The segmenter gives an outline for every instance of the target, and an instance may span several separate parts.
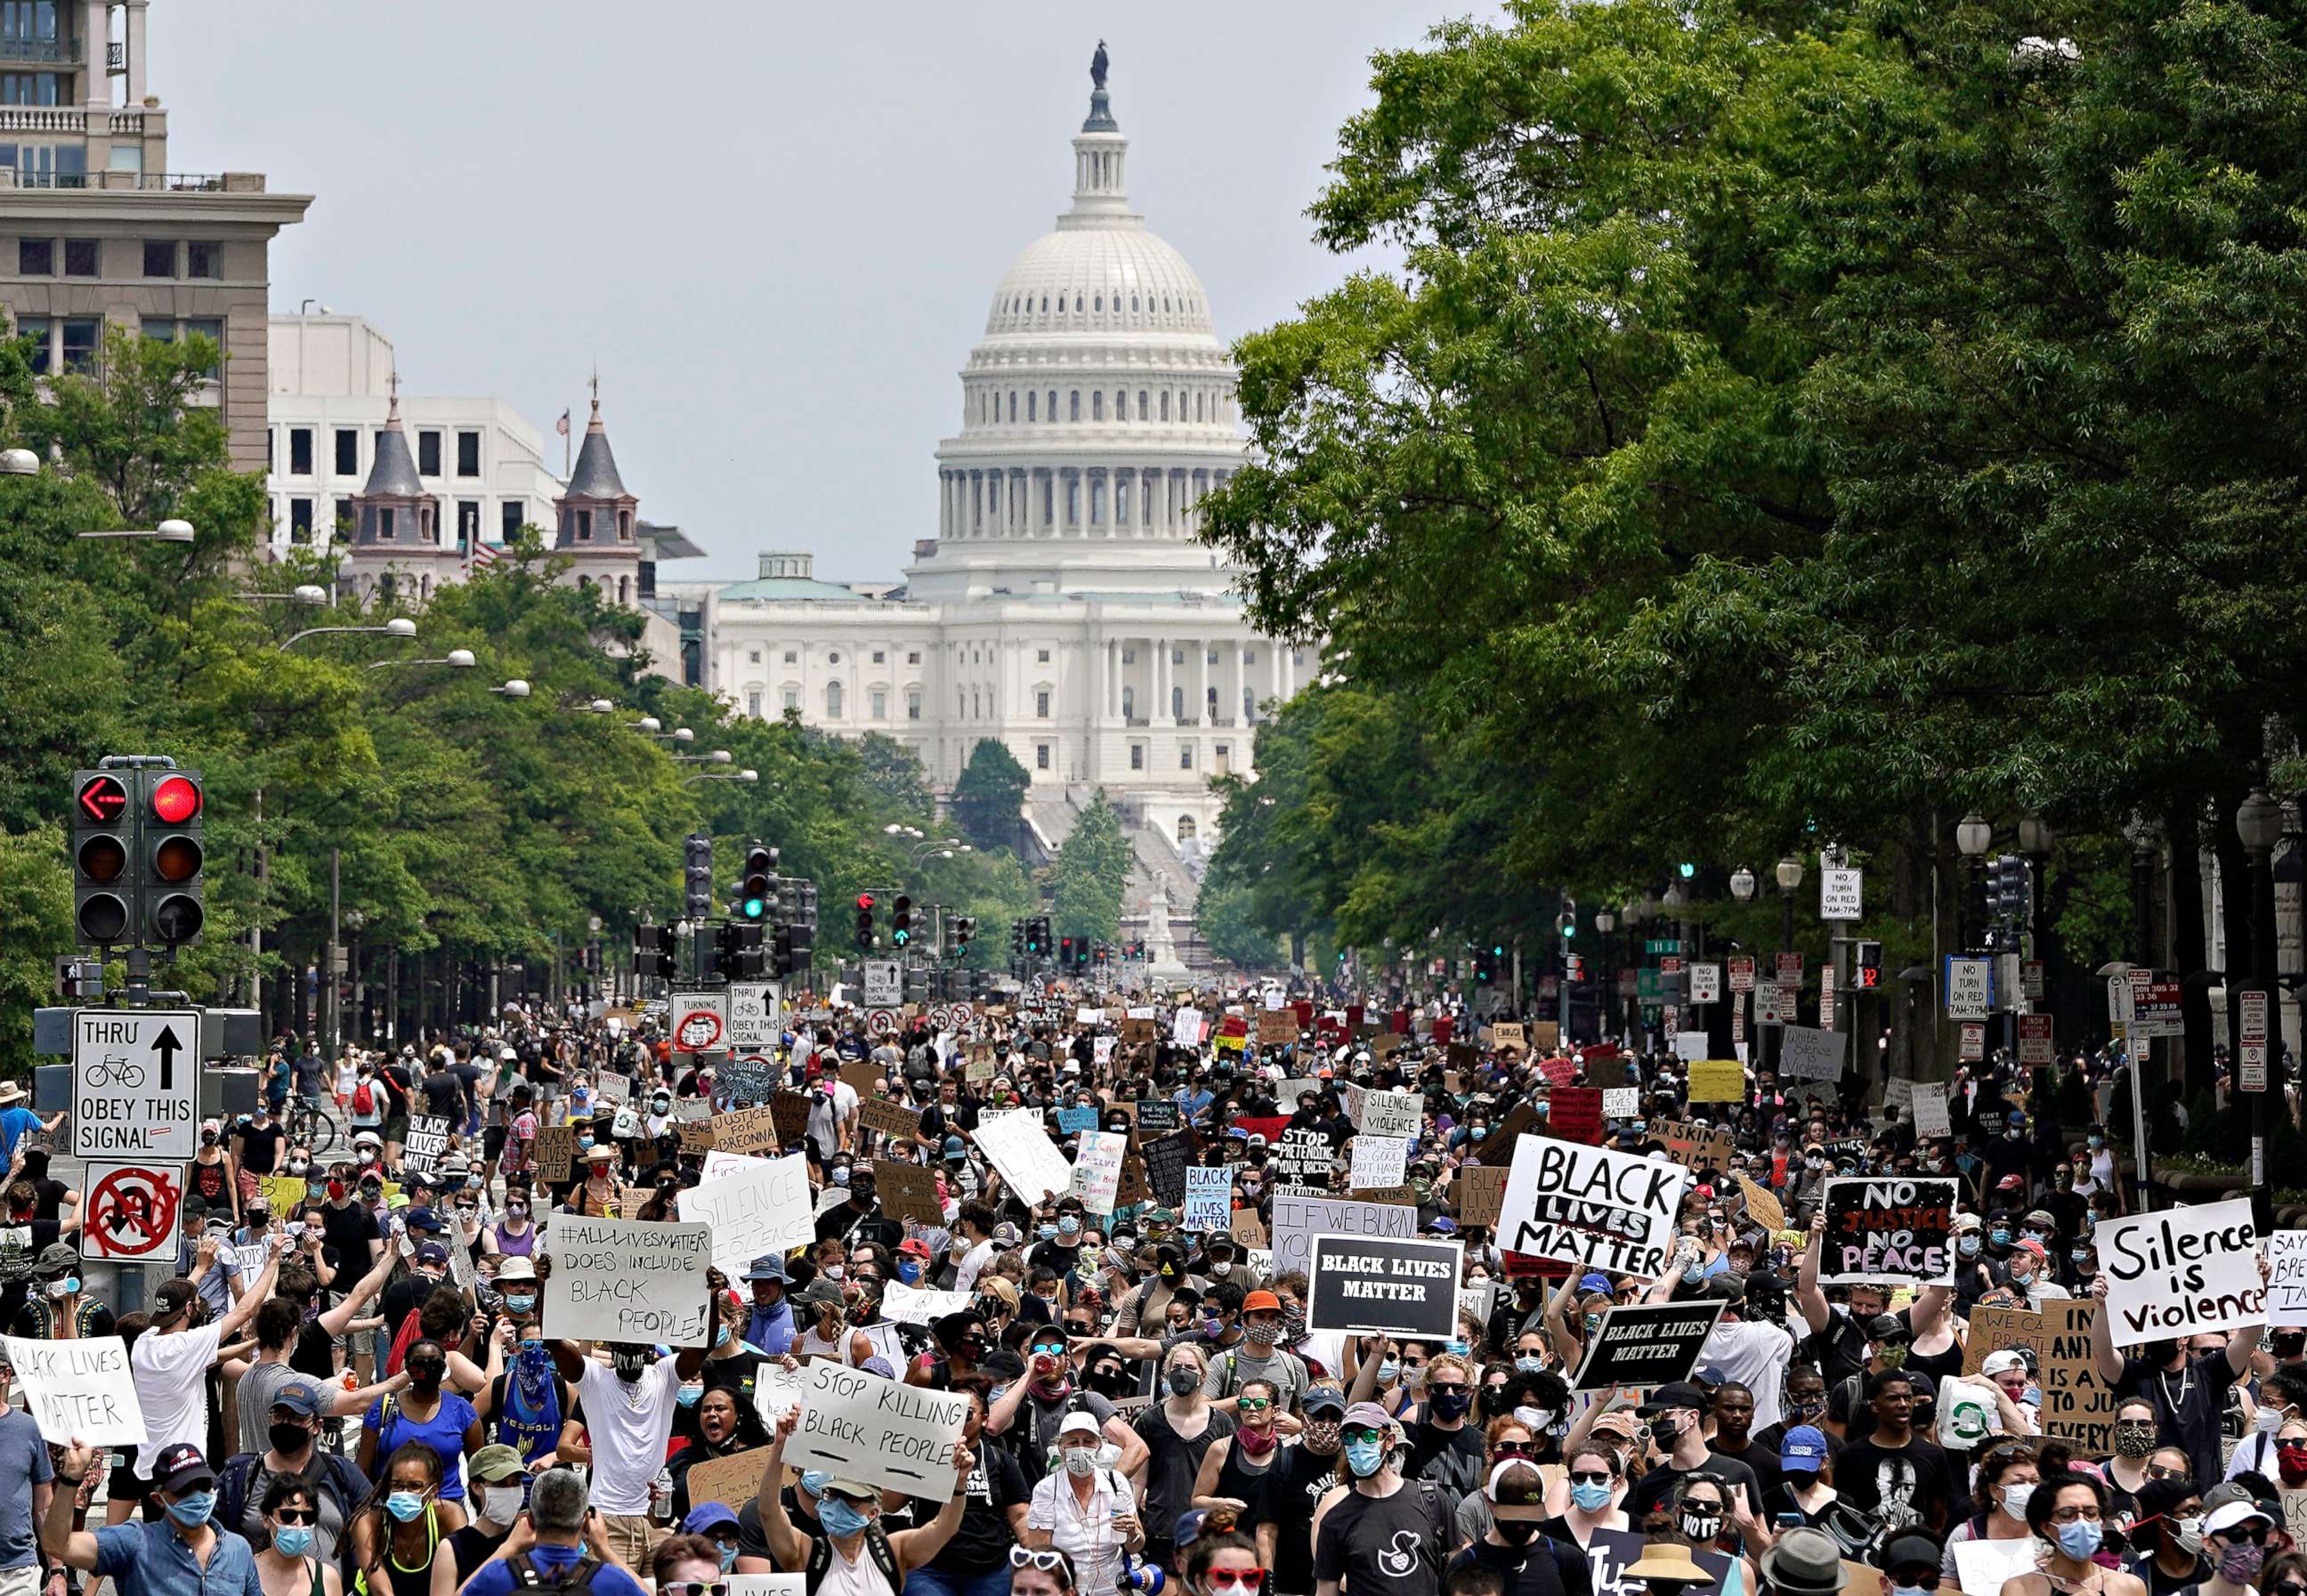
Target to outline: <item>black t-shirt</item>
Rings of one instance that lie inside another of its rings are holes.
[[[1485,1449],[1482,1431],[1471,1420],[1454,1430],[1444,1430],[1420,1419],[1405,1421],[1403,1428],[1408,1456],[1401,1470],[1405,1478],[1437,1480],[1466,1495],[1465,1481],[1471,1478],[1479,1490]]]
[[[485,1532],[476,1523],[470,1523],[450,1534],[443,1549],[450,1554],[458,1584],[468,1580],[510,1536],[510,1528],[492,1534]]]
[[[1836,1456],[1834,1486],[1840,1499],[1866,1513],[1880,1516],[1893,1531],[1918,1523],[1936,1531],[1945,1521],[1953,1486],[1952,1471],[1945,1452],[1934,1443],[1916,1437],[1900,1447],[1887,1447],[1872,1437],[1847,1443]]]
[[[1332,1506],[1324,1520],[1314,1548],[1314,1571],[1316,1581],[1343,1581],[1351,1590],[1386,1592],[1386,1596],[1440,1596],[1442,1552],[1457,1540],[1454,1525],[1450,1524],[1441,1488],[1427,1481],[1406,1480],[1389,1497],[1378,1497],[1351,1489]]]
[[[339,1257],[339,1267],[356,1276],[364,1276],[373,1266],[369,1243],[382,1239],[374,1214],[356,1199],[341,1206],[330,1203],[321,1210],[324,1248],[334,1248]]]
[[[1213,1410],[1200,1434],[1188,1439],[1178,1435],[1163,1403],[1158,1401],[1140,1411],[1132,1425],[1150,1452],[1142,1497],[1142,1517],[1152,1539],[1167,1539],[1165,1526],[1171,1527],[1190,1506],[1194,1484],[1203,1460],[1214,1441],[1233,1436],[1237,1425],[1231,1415]]]
[[[1830,1324],[1824,1330],[1814,1332],[1803,1340],[1800,1361],[1810,1361],[1820,1368],[1831,1396],[1840,1382],[1865,1369],[1867,1345],[1866,1334],[1845,1308],[1830,1307]]]
[[[238,1128],[241,1140],[241,1165],[247,1172],[262,1176],[276,1172],[287,1132],[278,1121],[272,1121],[261,1126],[252,1122]]]
[[[1029,1501],[1032,1492],[1015,1458],[1003,1447],[981,1446],[973,1449],[977,1459],[965,1485],[964,1514],[953,1536],[929,1566],[941,1573],[958,1577],[978,1577],[1007,1567],[1008,1548],[1014,1538],[1008,1510],[1014,1505]],[[917,1524],[926,1524],[943,1508],[943,1498],[916,1498],[913,1517]]]
[[[1299,1442],[1286,1443],[1261,1478],[1258,1492],[1239,1521],[1245,1533],[1267,1522],[1275,1525],[1274,1578],[1281,1596],[1304,1596],[1314,1589],[1311,1529],[1314,1512],[1323,1497],[1343,1478],[1342,1452],[1316,1454]]]
[[[704,1390],[725,1389],[738,1396],[740,1412],[752,1411],[759,1369],[771,1360],[766,1354],[742,1350],[725,1358],[708,1357],[705,1361],[699,1377]],[[693,1408],[684,1412],[694,1413]]]
[[[2189,1454],[2197,1482],[2216,1482],[2225,1477],[2221,1444],[2221,1421],[2235,1377],[2225,1351],[2190,1356],[2177,1372],[2160,1369],[2140,1357],[2128,1357],[2114,1389],[2117,1399],[2142,1395],[2154,1404],[2158,1423],[2158,1445],[2182,1446]]]
[[[1668,1463],[1652,1468],[1629,1489],[1622,1506],[1637,1526],[1645,1514],[1665,1504],[1675,1486],[1686,1473],[1702,1472],[1717,1477],[1743,1490],[1750,1511],[1759,1514],[1762,1492],[1754,1471],[1746,1463],[1710,1450],[1704,1461],[1695,1470],[1682,1470]]]
[[[1719,1441],[1710,1448],[1715,1455],[1745,1464],[1755,1475],[1760,1489],[1765,1497],[1777,1487],[1782,1476],[1778,1446],[1767,1446],[1751,1435],[1746,1447],[1739,1452],[1722,1449]]]
[[[463,1086],[454,1074],[447,1070],[437,1070],[423,1078],[421,1087],[427,1113],[437,1116],[452,1117],[457,1115],[463,1099]]]
[[[1451,1560],[1450,1569],[1478,1566],[1497,1570],[1503,1576],[1505,1596],[1589,1596],[1592,1589],[1591,1562],[1574,1539],[1559,1541],[1534,1538],[1524,1546],[1496,1545],[1481,1539]]]

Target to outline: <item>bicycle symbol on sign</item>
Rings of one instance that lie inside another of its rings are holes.
[[[123,1055],[107,1055],[87,1068],[83,1073],[83,1081],[91,1090],[102,1090],[110,1085],[127,1091],[142,1090],[145,1081],[145,1070],[142,1065],[131,1062]]]

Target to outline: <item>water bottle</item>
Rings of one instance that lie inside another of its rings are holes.
[[[650,1517],[659,1523],[669,1523],[672,1514],[673,1484],[669,1468],[661,1468],[650,1484]]]

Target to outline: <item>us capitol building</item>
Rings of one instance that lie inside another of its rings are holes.
[[[1074,140],[1074,196],[1054,228],[1019,253],[993,293],[983,333],[965,365],[959,431],[938,445],[939,536],[920,541],[901,585],[818,580],[806,553],[763,553],[758,579],[708,592],[706,685],[764,718],[797,709],[805,724],[844,734],[883,734],[914,750],[937,788],[948,791],[982,738],[1002,741],[1033,777],[1027,819],[1040,846],[1054,850],[1098,786],[1122,810],[1144,868],[1132,897],[1156,888],[1187,914],[1219,808],[1209,778],[1250,769],[1256,720],[1309,678],[1317,656],[1262,638],[1245,620],[1231,570],[1198,540],[1202,499],[1241,462],[1232,368],[1195,270],[1128,207],[1125,168],[1128,143],[1111,111],[1101,45],[1088,118]]]

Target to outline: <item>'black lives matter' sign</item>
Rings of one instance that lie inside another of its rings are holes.
[[[1918,1285],[1951,1283],[1954,1263],[1952,1225],[1958,1197],[1958,1181],[1941,1178],[1886,1179],[1854,1178],[1824,1181],[1821,1198],[1825,1223],[1821,1243],[1819,1278],[1822,1283],[1911,1283]]]
[[[1719,1299],[1702,1301],[1623,1305],[1608,1309],[1578,1369],[1573,1389],[1579,1391],[1605,1390],[1614,1386],[1647,1388],[1688,1378],[1725,1306]]]
[[[1454,1241],[1316,1235],[1311,1249],[1307,1322],[1309,1331],[1371,1333],[1441,1340],[1454,1339],[1463,1244]]]

